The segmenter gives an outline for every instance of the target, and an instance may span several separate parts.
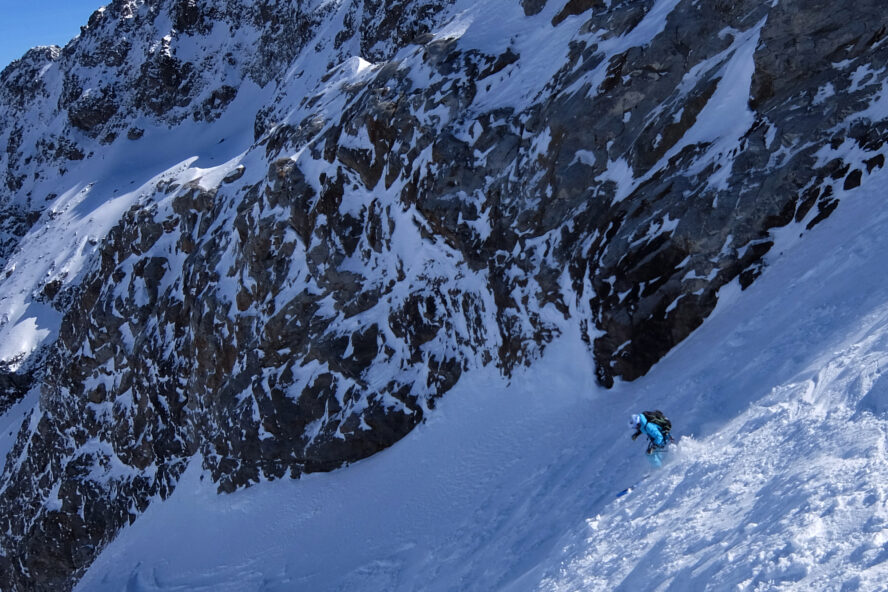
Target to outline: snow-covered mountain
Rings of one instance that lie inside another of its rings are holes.
[[[526,476],[519,462],[440,439],[512,417],[546,443],[545,431],[609,415],[663,387],[659,405],[679,410],[708,437],[723,433],[766,388],[781,402],[803,396],[778,378],[755,377],[747,392],[697,393],[684,380],[723,387],[724,370],[701,370],[704,360],[750,364],[755,373],[785,368],[754,363],[711,328],[748,304],[766,262],[777,268],[785,253],[821,248],[811,235],[846,201],[871,204],[867,228],[878,229],[881,212],[874,204],[888,137],[887,21],[875,0],[844,6],[786,0],[709,3],[687,0],[358,1],[118,0],[98,12],[66,48],[35,48],[0,73],[0,168],[5,172],[0,200],[0,411],[7,428],[0,437],[0,589],[70,589],[113,540],[157,541],[139,528],[177,530],[167,519],[213,491],[212,507],[230,513],[271,491],[287,491],[320,515],[315,545],[362,504],[349,489],[335,510],[318,501],[329,484],[440,500],[448,527],[428,531],[464,543],[476,536],[507,552],[526,548],[543,563],[517,559],[486,574],[474,559],[441,588],[560,585],[622,581],[592,573],[604,556],[571,555],[572,570],[561,583],[550,569],[557,530],[540,539],[473,529],[460,512],[480,512],[492,490]],[[443,469],[475,494],[445,500],[408,477],[359,476],[397,457]],[[595,444],[601,460],[564,453],[599,485],[559,510],[553,528],[603,504],[617,448]],[[364,574],[324,563],[341,581],[305,573],[282,551],[255,573],[276,586],[351,586]],[[410,555],[380,578],[410,590],[412,570],[445,570],[448,562]],[[536,513],[555,498],[543,463],[535,468],[530,503]],[[797,256],[798,273],[770,281],[815,281],[825,259]],[[268,481],[337,469],[386,449],[411,433],[399,447],[329,475],[273,485]],[[133,586],[168,586],[136,569]],[[455,475],[474,454],[478,460],[470,482]],[[474,398],[486,389],[491,399],[473,421]],[[674,349],[702,325],[710,338]],[[685,475],[714,467],[683,457]],[[536,453],[538,462],[559,453],[554,439]],[[472,558],[438,544],[435,556]],[[368,535],[386,512],[357,528]],[[695,505],[668,504],[675,518]],[[775,287],[763,291],[774,302],[786,302]],[[264,536],[244,540],[267,553]],[[504,520],[520,515],[494,503]],[[787,369],[804,370],[788,351]],[[399,534],[383,541],[420,544]],[[532,442],[504,434],[501,444]],[[597,523],[621,525],[613,512]],[[555,407],[547,384],[560,386]],[[534,409],[541,422],[519,420]]]
[[[880,170],[857,191],[844,196],[835,214],[794,245],[770,256],[764,275],[742,294],[736,286],[723,296],[712,317],[644,377],[606,391],[595,386],[594,367],[578,332],[561,335],[532,367],[519,370],[510,383],[488,368],[468,373],[441,402],[434,415],[396,445],[345,470],[265,483],[221,497],[195,457],[170,499],[156,503],[101,554],[76,589],[83,592],[362,590],[367,591],[539,591],[550,592],[671,591],[884,590],[888,569],[888,382],[888,285],[884,257],[888,244],[887,174]],[[664,469],[651,473],[641,441],[631,441],[628,414],[657,407],[667,411],[681,440]],[[618,499],[614,494],[634,484],[632,492]]]
[[[797,243],[770,255],[764,275],[742,294],[736,286],[723,296],[710,319],[642,378],[607,391],[595,386],[594,367],[578,332],[561,335],[532,367],[518,370],[510,383],[488,368],[468,373],[442,401],[433,416],[396,445],[345,470],[265,483],[221,497],[195,457],[169,500],[156,503],[101,554],[76,589],[85,592],[360,590],[365,591],[576,591],[884,590],[888,569],[888,381],[888,285],[884,257],[888,244],[887,174],[880,171],[843,199],[835,214]],[[657,407],[667,412],[681,441],[665,468],[652,474],[644,457],[644,443],[630,440],[628,414]],[[617,499],[616,492],[637,483],[631,493]]]

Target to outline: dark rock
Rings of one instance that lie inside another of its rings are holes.
[[[568,17],[582,14],[587,11],[593,9],[602,9],[606,7],[605,3],[601,0],[568,0],[564,7],[552,20],[552,25],[557,26]],[[525,5],[525,14],[529,8]]]
[[[237,89],[231,86],[225,85],[211,92],[210,97],[205,100],[201,106],[199,111],[195,113],[196,120],[213,121],[218,118],[228,105],[233,101],[237,94]]]
[[[119,107],[117,98],[113,90],[103,89],[97,92],[82,95],[68,107],[68,118],[72,125],[86,132],[92,132],[109,121],[116,113]]]
[[[242,165],[238,165],[234,170],[226,175],[223,179],[223,183],[228,184],[232,183],[236,181],[242,177],[245,171],[245,167]]]
[[[33,374],[29,372],[24,372],[12,371],[5,365],[0,365],[0,414],[4,413],[13,405],[20,401],[30,389],[33,384]]]
[[[521,0],[521,4],[523,9],[526,16],[534,16],[542,11],[546,4],[546,0]]]
[[[187,62],[183,62],[170,55],[168,48],[164,47],[148,59],[143,65],[136,90],[138,103],[145,109],[157,116],[166,115],[176,107],[186,107],[192,102],[192,92],[197,79],[193,64]]]
[[[176,30],[183,32],[193,32],[201,19],[201,11],[199,6],[197,0],[178,0],[175,5],[174,12],[174,26]]]
[[[846,190],[852,189],[858,187],[861,183],[862,175],[862,171],[859,169],[855,169],[849,173],[845,179],[843,186],[843,189]]]
[[[885,165],[885,158],[883,154],[879,154],[863,162],[866,164],[868,174],[871,173],[874,169],[881,168]]]

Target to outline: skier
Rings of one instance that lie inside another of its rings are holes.
[[[646,452],[649,462],[656,468],[662,467],[663,457],[668,445],[673,439],[670,434],[671,422],[658,410],[651,412],[644,412],[640,414],[633,414],[629,419],[629,428],[636,430],[632,437],[633,442],[642,433],[648,436],[649,442]]]

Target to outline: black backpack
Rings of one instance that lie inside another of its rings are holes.
[[[670,439],[671,421],[659,410],[655,410],[653,411],[644,411],[643,414],[648,422],[652,423],[658,426],[665,439]]]

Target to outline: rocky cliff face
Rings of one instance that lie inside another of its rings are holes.
[[[706,319],[726,286],[754,282],[769,251],[821,221],[837,206],[835,187],[852,188],[884,161],[888,123],[886,21],[879,3],[866,0],[849,7],[791,0],[704,3],[689,0],[448,2],[120,0],[97,12],[68,47],[34,49],[0,74],[0,166],[4,172],[0,299],[0,411],[16,405],[30,409],[4,466],[0,491],[0,589],[69,589],[102,547],[158,497],[167,497],[190,458],[199,458],[223,492],[267,479],[338,468],[390,446],[426,417],[464,371],[493,364],[504,373],[534,360],[567,322],[582,325],[601,385],[637,378]]]

